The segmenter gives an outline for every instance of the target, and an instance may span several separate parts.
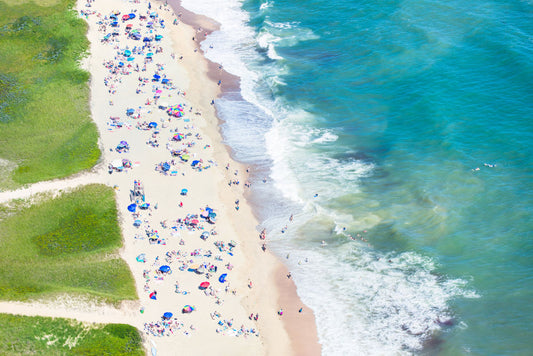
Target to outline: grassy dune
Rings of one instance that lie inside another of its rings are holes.
[[[26,300],[34,298],[45,297],[60,293],[81,294],[95,297],[106,302],[114,303],[124,300],[137,299],[133,278],[127,264],[117,255],[117,251],[122,245],[122,239],[118,221],[113,189],[102,185],[88,185],[69,193],[65,193],[56,199],[46,200],[28,207],[10,209],[6,206],[0,207],[0,248],[0,300]]]
[[[87,355],[118,355],[144,355],[141,337],[138,331],[132,326],[121,324],[109,324],[105,325],[85,324],[73,320],[58,318],[31,317],[0,314],[0,355]]]
[[[75,12],[70,10],[75,0],[59,0],[42,3],[5,1],[0,1],[0,76],[0,157],[17,166],[14,171],[0,175],[0,187],[6,187],[63,177],[94,166],[101,155],[97,143],[98,136],[96,127],[90,118],[88,72],[79,68],[79,60],[85,56],[89,43],[85,36],[87,28],[84,21],[77,18]]]

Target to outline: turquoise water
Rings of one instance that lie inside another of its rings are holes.
[[[289,264],[303,301],[315,310],[324,355],[392,354],[491,355],[524,355],[533,353],[533,232],[533,3],[526,1],[312,1],[183,1],[184,6],[219,20],[222,27],[203,43],[207,56],[242,78],[242,99],[231,92],[217,101],[224,137],[238,159],[255,166],[253,200],[274,249]],[[288,215],[295,214],[294,222],[288,222]]]

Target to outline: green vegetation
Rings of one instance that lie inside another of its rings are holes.
[[[98,135],[95,124],[90,118],[88,72],[79,68],[79,60],[85,56],[89,43],[85,36],[87,28],[86,23],[77,17],[75,12],[71,10],[75,0],[63,0],[47,1],[48,7],[39,2],[19,2],[0,0],[0,76],[0,157],[17,165],[15,170],[0,177],[0,186],[6,187],[63,177],[94,166],[100,157],[97,141]]]
[[[45,200],[30,206],[25,206],[22,202],[14,203],[12,210],[7,206],[0,206],[0,299],[9,300],[24,300],[64,293],[89,295],[106,302],[115,303],[125,299],[132,300],[137,298],[133,278],[127,265],[117,254],[117,249],[122,246],[122,237],[117,221],[117,214],[113,189],[102,185],[88,185],[54,199]]]
[[[49,356],[56,355],[118,355],[144,355],[141,336],[137,330],[132,326],[121,324],[110,324],[106,325],[92,324],[84,324],[70,319],[17,316],[5,314],[0,314],[0,355],[45,355]]]

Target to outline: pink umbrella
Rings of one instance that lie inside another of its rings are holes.
[[[201,289],[205,289],[209,287],[210,283],[206,281],[204,282],[202,282],[199,287]]]

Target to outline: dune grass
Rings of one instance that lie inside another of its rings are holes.
[[[53,199],[44,200],[33,205],[25,206],[18,204],[18,208],[11,209],[5,206],[0,207],[0,300],[25,300],[62,294],[87,295],[108,303],[137,299],[133,278],[127,264],[117,255],[117,251],[122,245],[122,239],[118,221],[113,189],[102,185],[87,185]]]
[[[144,355],[140,333],[133,326],[122,324],[84,324],[71,319],[19,316],[4,314],[0,314],[0,355],[45,355],[49,356],[56,355],[133,355]]]
[[[38,2],[10,2],[0,1],[0,78],[0,157],[18,166],[9,177],[0,177],[0,187],[5,188],[10,181],[17,185],[64,177],[95,165],[101,155],[98,145],[98,135],[96,127],[90,116],[88,79],[89,73],[79,68],[79,62],[86,54],[89,43],[86,37],[87,24],[77,17],[75,11],[71,10],[75,0],[48,1],[46,6],[40,6]]]

